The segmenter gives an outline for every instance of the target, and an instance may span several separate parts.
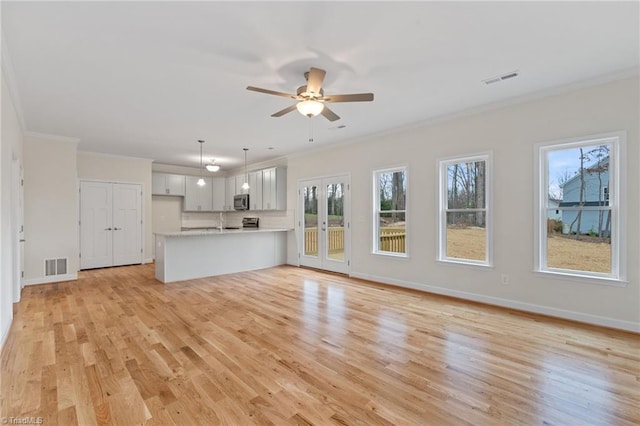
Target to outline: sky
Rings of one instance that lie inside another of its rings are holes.
[[[559,185],[562,176],[566,174],[573,176],[579,171],[580,165],[580,148],[570,148],[566,149],[548,151],[549,192],[552,196],[560,198],[562,191]],[[586,153],[596,148],[601,145],[583,146],[583,152]],[[585,167],[595,162],[595,160],[585,160]]]

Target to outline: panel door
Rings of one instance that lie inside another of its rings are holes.
[[[113,254],[112,235],[113,231],[112,220],[112,183],[82,181],[80,191],[80,249],[81,253],[80,264],[81,269],[87,269],[111,266],[113,261]]]
[[[141,193],[142,189],[141,185],[133,184],[113,184],[113,266],[136,264],[142,263],[142,212]]]

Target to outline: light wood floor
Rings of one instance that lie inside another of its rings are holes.
[[[640,423],[640,336],[389,287],[293,267],[285,267],[163,285],[153,279],[153,264],[82,272],[79,281],[26,287],[1,357],[0,417],[42,417],[43,425],[140,424],[278,424],[423,425],[468,424],[636,425]]]

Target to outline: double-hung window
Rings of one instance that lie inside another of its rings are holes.
[[[407,256],[407,171],[406,167],[394,168],[374,171],[373,175],[374,201],[373,252],[379,254],[402,256]]]
[[[624,178],[623,162],[625,145],[623,132],[537,145],[538,165],[537,169],[536,230],[536,268],[538,272],[615,280],[624,280],[624,256],[623,241],[625,222],[623,211]]]
[[[491,266],[492,262],[492,237],[491,186],[491,163],[489,153],[471,156],[439,160],[439,231],[438,260],[442,261],[487,266]]]

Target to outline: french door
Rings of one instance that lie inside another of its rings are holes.
[[[350,190],[349,175],[340,176],[300,181],[299,186],[299,248],[300,265],[342,273],[348,274],[350,263]]]
[[[88,181],[81,181],[80,188],[80,269],[86,269],[142,263],[142,199],[141,192],[142,186],[138,184],[130,184]]]

